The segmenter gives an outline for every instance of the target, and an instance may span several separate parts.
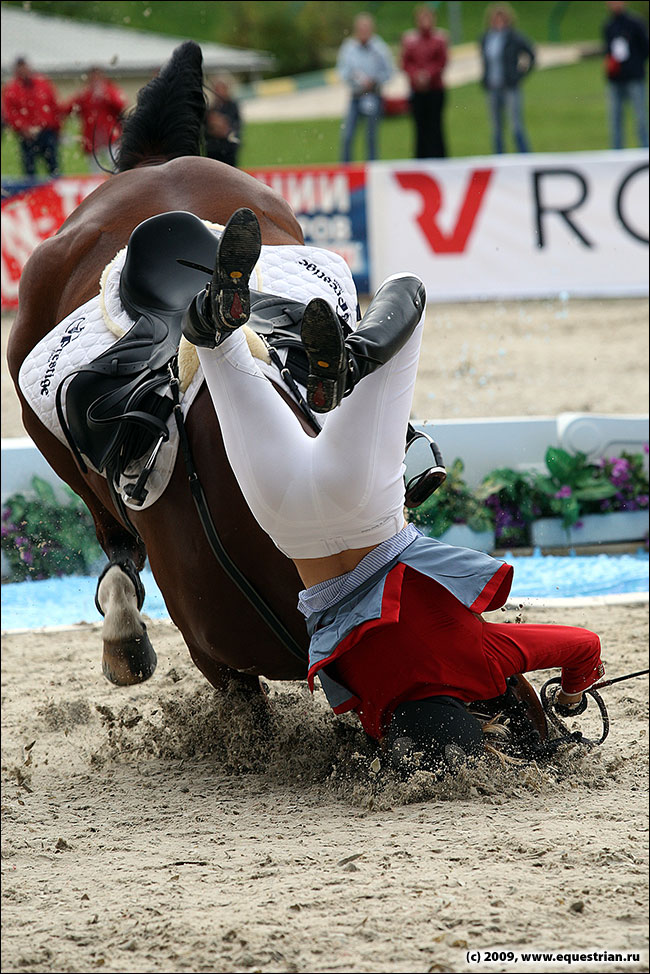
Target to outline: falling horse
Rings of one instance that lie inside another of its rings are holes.
[[[93,516],[97,537],[109,561],[99,581],[96,602],[103,615],[103,672],[119,686],[143,681],[154,671],[156,658],[140,613],[144,594],[139,575],[147,557],[171,617],[182,634],[196,665],[216,689],[239,689],[260,695],[259,675],[283,681],[306,677],[308,636],[295,604],[301,584],[292,562],[279,552],[252,517],[229,466],[212,402],[205,387],[199,390],[178,430],[181,445],[164,492],[151,505],[129,510],[100,465],[84,462],[95,451],[91,441],[84,452],[69,434],[67,444],[42,422],[20,387],[21,366],[58,326],[97,296],[98,284],[109,264],[130,244],[120,279],[120,296],[135,321],[123,347],[135,360],[118,359],[117,344],[92,362],[91,375],[99,390],[111,375],[146,371],[160,348],[150,351],[137,328],[167,336],[165,315],[158,315],[161,293],[173,293],[180,264],[209,274],[209,259],[197,260],[193,244],[170,257],[165,231],[175,226],[214,239],[203,223],[224,225],[236,209],[247,206],[257,214],[264,243],[276,250],[303,244],[301,229],[287,204],[266,186],[240,171],[198,155],[204,111],[201,48],[189,41],[178,48],[166,68],[140,92],[136,109],[126,122],[114,174],[76,209],[55,236],[43,242],[29,259],[21,278],[18,313],[9,341],[8,362],[22,405],[25,428],[55,471],[84,500]],[[536,695],[523,678],[517,678],[522,696],[546,727]],[[277,383],[278,393],[286,398],[308,433],[317,434],[297,402]],[[167,376],[170,389],[177,382],[173,366]],[[147,414],[146,423],[163,427],[155,415]],[[114,401],[110,391],[99,397],[104,403]],[[167,248],[167,264],[160,263]]]
[[[72,452],[44,426],[23,395],[18,382],[20,367],[32,349],[63,319],[97,294],[101,273],[142,221],[168,211],[185,211],[222,226],[236,209],[245,205],[257,213],[265,245],[302,244],[301,229],[287,204],[265,185],[234,168],[198,155],[204,110],[200,47],[188,41],[176,50],[170,63],[140,94],[136,108],[126,123],[114,173],[75,210],[56,235],[40,244],[26,264],[20,284],[18,313],[10,337],[7,361],[22,403],[24,427],[57,474],[81,496],[92,514],[98,539],[113,568],[105,572],[98,590],[98,603],[104,615],[104,672],[113,682],[126,685],[151,674],[156,661],[138,610],[142,601],[139,573],[147,557],[171,617],[182,634],[195,664],[216,689],[234,684],[259,691],[259,674],[272,679],[303,679],[307,665],[273,631],[215,559],[192,498],[185,465],[179,453],[169,484],[155,504],[141,511],[129,511],[129,524],[116,506],[105,476],[79,465]],[[295,604],[300,582],[294,567],[263,533],[248,510],[227,461],[215,413],[206,389],[200,390],[185,423],[190,450],[224,549],[306,656],[307,636]]]

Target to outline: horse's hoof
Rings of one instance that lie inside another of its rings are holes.
[[[156,668],[157,662],[157,657],[147,633],[146,626],[143,625],[142,634],[134,639],[113,642],[104,640],[103,649],[102,669],[105,676],[109,681],[118,686],[128,686],[144,682],[152,676]]]

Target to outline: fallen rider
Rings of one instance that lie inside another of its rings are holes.
[[[425,290],[417,276],[395,274],[380,287],[355,331],[347,337],[334,310],[322,297],[311,300],[305,309],[300,332],[310,366],[306,393],[311,410],[328,415],[319,436],[309,436],[257,365],[240,329],[250,315],[249,278],[260,252],[260,230],[254,213],[244,208],[232,216],[221,238],[211,284],[194,298],[183,320],[183,335],[197,347],[202,369],[219,421],[229,461],[253,515],[281,551],[294,562],[305,587],[298,599],[310,635],[309,684],[318,675],[335,714],[355,710],[366,732],[400,759],[405,741],[423,756],[420,767],[435,769],[484,752],[482,725],[466,704],[500,697],[508,690],[507,678],[533,670],[562,667],[562,684],[555,703],[564,709],[580,708],[584,691],[603,674],[598,635],[585,629],[550,625],[515,625],[486,622],[480,614],[504,605],[512,585],[512,567],[483,553],[450,546],[424,536],[404,519],[404,430],[409,420],[425,315]]]

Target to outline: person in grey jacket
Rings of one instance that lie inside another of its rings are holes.
[[[382,112],[381,88],[393,73],[393,61],[391,53],[385,42],[374,33],[375,26],[373,18],[366,12],[357,16],[354,22],[354,35],[343,42],[338,54],[337,69],[342,79],[349,88],[351,96],[347,115],[343,127],[342,162],[351,161],[354,136],[360,119],[366,118],[367,160],[374,160],[377,156],[377,131]]]
[[[514,13],[508,4],[497,4],[488,8],[487,15],[488,28],[480,40],[482,63],[482,83],[487,92],[493,139],[493,151],[498,154],[504,153],[504,113],[508,111],[517,152],[531,151],[523,119],[523,102],[520,84],[523,79],[533,68],[535,63],[535,52],[531,42],[514,28]]]

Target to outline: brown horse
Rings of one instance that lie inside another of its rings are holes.
[[[171,617],[184,638],[194,662],[213,686],[220,689],[233,683],[259,692],[259,674],[272,679],[304,679],[307,667],[284,647],[217,563],[207,541],[193,502],[183,461],[179,457],[166,493],[149,508],[131,515],[140,541],[130,532],[112,502],[105,478],[91,471],[83,474],[71,453],[40,422],[19,391],[18,374],[25,357],[54,326],[97,293],[103,268],[127,243],[134,228],[148,218],[167,211],[187,211],[214,223],[225,224],[235,210],[246,205],[258,215],[264,243],[276,245],[303,243],[301,229],[287,204],[264,184],[230,166],[198,156],[200,128],[204,115],[200,48],[189,41],[177,49],[169,65],[140,93],[135,111],[126,123],[114,175],[82,202],[55,236],[43,242],[30,257],[21,278],[18,313],[10,337],[7,362],[21,400],[25,428],[57,474],[83,498],[93,517],[99,541],[112,566],[99,587],[98,600],[104,613],[104,671],[114,683],[127,685],[151,674],[155,661],[138,609],[135,573],[125,573],[116,563],[130,559],[139,573],[147,556]],[[301,646],[308,647],[305,625],[296,608],[296,594],[301,584],[292,563],[282,555],[255,522],[244,501],[227,460],[212,402],[204,387],[192,405],[186,425],[200,480],[225,549]]]

